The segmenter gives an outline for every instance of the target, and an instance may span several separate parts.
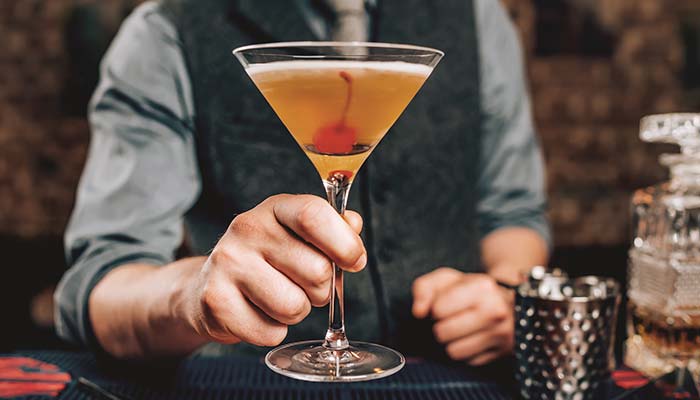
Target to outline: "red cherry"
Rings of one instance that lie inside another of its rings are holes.
[[[344,154],[352,152],[353,147],[357,140],[356,129],[341,122],[325,126],[319,129],[314,137],[314,145],[319,152],[329,154]]]
[[[356,129],[345,124],[351,99],[352,97],[352,77],[347,71],[340,71],[339,76],[344,80],[347,85],[346,101],[342,113],[341,120],[323,127],[318,130],[313,139],[314,145],[317,151],[328,154],[346,154],[352,152],[353,147],[357,140]]]

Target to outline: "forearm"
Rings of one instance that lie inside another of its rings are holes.
[[[481,240],[481,252],[482,262],[487,273],[497,279],[510,284],[517,284],[521,282],[523,277],[533,266],[546,264],[548,257],[548,247],[544,238],[534,230],[524,227],[504,227],[491,232]]]
[[[100,345],[109,353],[118,358],[129,359],[188,354],[205,342],[185,320],[186,296],[183,292],[186,282],[195,279],[206,259],[204,256],[184,259],[161,267],[142,264],[129,264],[118,267],[108,273],[93,290],[89,298],[89,314],[94,332]]]

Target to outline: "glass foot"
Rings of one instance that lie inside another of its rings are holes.
[[[393,374],[401,369],[405,363],[404,356],[394,350],[380,345],[362,342],[352,342],[347,349],[339,351],[330,350],[322,346],[323,341],[318,340],[293,343],[281,346],[269,352],[265,358],[266,365],[277,373],[293,378],[308,381],[334,381],[338,382],[365,381],[386,377]]]

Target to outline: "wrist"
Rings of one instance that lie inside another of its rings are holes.
[[[105,275],[93,289],[90,295],[89,302],[90,319],[95,336],[100,346],[110,355],[119,359],[131,359],[140,357],[143,353],[140,331],[147,306],[146,303],[147,297],[143,296],[142,285],[156,267],[144,264],[126,264],[115,268]]]
[[[147,338],[149,338],[148,353],[156,355],[176,355],[189,353],[207,341],[197,334],[192,322],[193,306],[192,302],[196,294],[192,293],[197,276],[206,259],[204,256],[180,260],[163,268],[155,273],[153,286],[159,285],[163,288],[161,292],[152,297],[152,301],[147,307]]]
[[[198,274],[204,261],[200,262],[190,262],[197,259],[186,259],[175,262],[172,266],[172,276],[166,290],[163,302],[154,308],[154,317],[159,317],[166,321],[189,321],[192,313],[192,299],[196,297],[193,292]]]

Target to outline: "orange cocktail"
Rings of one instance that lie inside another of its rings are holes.
[[[371,151],[386,133],[426,80],[432,69],[427,66],[396,61],[388,62],[373,62],[320,60],[316,61],[281,61],[249,67],[247,71],[251,78],[317,169],[322,179],[328,179],[333,173],[342,173],[352,179]]]

